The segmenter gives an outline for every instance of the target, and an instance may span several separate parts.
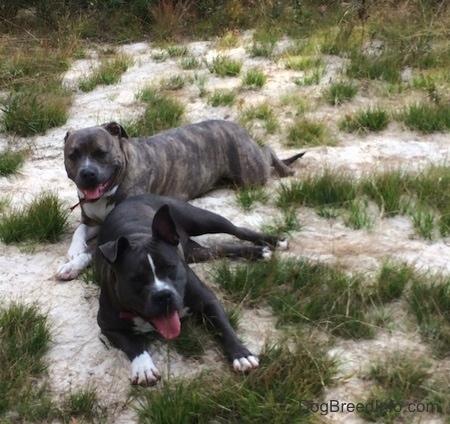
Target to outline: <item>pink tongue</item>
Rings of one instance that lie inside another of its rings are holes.
[[[82,191],[84,195],[84,199],[87,200],[95,200],[100,198],[103,194],[103,185],[101,185],[97,187],[92,189],[83,189]]]
[[[166,316],[159,317],[155,319],[152,319],[152,323],[156,328],[159,333],[166,339],[173,339],[179,336],[181,328],[181,325],[178,311],[175,311]]]

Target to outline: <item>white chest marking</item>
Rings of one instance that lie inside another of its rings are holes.
[[[96,221],[103,222],[108,214],[109,214],[116,204],[112,203],[108,203],[108,198],[114,195],[118,188],[118,186],[116,186],[106,193],[98,200],[94,202],[87,202],[83,204],[83,210],[87,217]]]

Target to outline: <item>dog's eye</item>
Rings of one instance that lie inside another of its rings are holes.
[[[79,151],[76,149],[72,150],[68,155],[68,158],[73,161],[75,161],[79,156]]]
[[[103,150],[99,149],[98,149],[93,152],[93,156],[98,159],[100,159],[104,158],[107,154],[107,152]]]

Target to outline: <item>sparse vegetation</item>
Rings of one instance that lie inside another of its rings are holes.
[[[131,63],[130,58],[123,56],[112,59],[106,59],[102,61],[98,69],[94,70],[93,75],[88,76],[80,81],[79,86],[80,90],[86,92],[92,91],[94,89],[99,85],[112,85],[117,83],[124,72],[127,70]]]
[[[362,132],[367,132],[371,131],[375,132],[380,131],[386,128],[389,122],[389,114],[387,110],[381,107],[375,107],[361,110],[350,116],[346,116],[339,124],[339,128],[348,132],[353,132],[357,131]]]
[[[2,215],[0,223],[0,239],[7,244],[15,242],[31,241],[36,242],[56,242],[61,236],[66,229],[67,225],[68,210],[63,205],[56,195],[52,193],[43,193],[34,200],[28,206],[14,208]]]
[[[111,46],[150,39],[152,65],[162,69],[177,63],[176,75],[156,74],[162,87],[142,89],[129,109],[146,109],[140,118],[125,125],[130,136],[153,134],[184,123],[184,109],[197,102],[227,108],[213,109],[213,114],[240,121],[259,141],[281,143],[292,150],[305,146],[314,152],[360,136],[343,132],[368,133],[383,130],[391,121],[423,138],[445,137],[450,129],[450,51],[448,46],[449,6],[444,0],[345,2],[285,1],[253,2],[251,7],[239,0],[227,2],[89,2],[89,7],[78,2],[7,1],[0,5],[0,58],[0,129],[5,135],[0,158],[0,177],[19,174],[1,182],[8,188],[0,204],[0,239],[5,243],[54,242],[65,229],[67,217],[56,195],[40,196],[23,208],[11,207],[9,184],[17,178],[21,184],[20,167],[26,157],[35,162],[47,157],[47,140],[36,137],[36,149],[22,149],[35,141],[26,139],[66,124],[76,86],[62,78],[75,58],[99,64],[89,78],[79,80],[79,90],[90,91],[100,84],[116,84],[131,62]],[[441,371],[450,346],[449,279],[433,269],[420,274],[412,264],[383,261],[377,272],[358,274],[343,256],[307,260],[293,248],[286,254],[277,251],[269,263],[221,262],[214,272],[218,291],[232,309],[258,308],[277,319],[277,340],[268,340],[261,353],[261,368],[242,377],[216,368],[187,379],[178,377],[163,381],[158,390],[132,389],[140,422],[317,422],[323,418],[301,409],[298,399],[323,400],[324,389],[335,383],[336,366],[330,353],[335,341],[346,338],[345,344],[368,343],[381,332],[397,338],[399,333],[419,331],[422,343],[415,353],[383,351],[383,359],[364,358],[372,362],[360,402],[420,402],[437,414],[444,414],[450,401],[449,377]],[[277,234],[293,234],[300,245],[303,230],[311,232],[303,207],[313,208],[334,231],[346,224],[349,234],[376,231],[397,215],[416,233],[411,237],[430,246],[450,234],[450,169],[444,161],[419,171],[400,168],[364,169],[364,175],[343,172],[340,163],[334,171],[314,166],[315,155],[290,179],[270,181],[277,194],[258,188],[237,191],[235,202],[248,214],[256,206],[282,209],[263,224],[264,230]],[[50,394],[44,357],[51,333],[37,306],[12,304],[6,308],[0,298],[0,355],[3,367],[0,377],[0,422],[109,422],[111,413],[90,386],[73,392],[58,404]],[[167,349],[198,359],[211,348],[210,336],[188,320],[179,339],[169,343]],[[407,422],[425,419],[417,414],[386,410],[361,413],[367,421]],[[278,66],[280,79],[289,73],[288,88],[280,88],[279,99],[261,100],[270,85],[279,81],[266,71]],[[208,62],[198,50],[184,43],[192,38],[210,43],[220,53]],[[208,73],[222,77],[219,91],[205,84]],[[240,74],[244,62],[237,59],[237,46],[246,51],[247,72]],[[91,269],[84,274],[84,281],[99,285]],[[421,358],[421,351],[432,351],[432,366]],[[375,101],[388,106],[366,108]],[[230,313],[235,327],[239,316]],[[355,267],[364,267],[363,258]]]
[[[8,149],[1,153],[0,154],[0,177],[5,177],[16,173],[22,164],[24,160],[26,155],[25,151],[20,151]]]
[[[295,121],[293,125],[288,128],[288,131],[285,144],[290,147],[318,146],[323,145],[331,145],[335,144],[333,138],[328,133],[324,123],[316,120],[305,118],[300,118]]]
[[[209,71],[216,74],[221,77],[231,77],[239,75],[242,65],[240,61],[234,60],[230,58],[225,55],[219,55],[213,59],[210,63],[205,63]]]
[[[332,105],[340,105],[343,103],[352,99],[356,96],[358,89],[353,83],[344,81],[338,81],[330,84],[330,86],[325,90],[324,95],[326,101]]]
[[[234,104],[237,96],[236,92],[232,90],[227,91],[221,90],[216,90],[208,96],[208,103],[212,105],[211,106],[215,107],[222,106],[230,106]]]
[[[139,100],[146,104],[146,108],[142,117],[136,121],[132,122],[127,125],[127,129],[130,136],[144,135],[152,135],[167,129],[180,125],[182,116],[184,112],[184,107],[177,101],[161,93],[153,87],[148,87],[141,91],[137,96]]]

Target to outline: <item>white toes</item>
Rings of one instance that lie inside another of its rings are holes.
[[[131,377],[132,383],[145,386],[150,386],[155,384],[161,379],[161,375],[155,366],[151,357],[148,352],[144,352],[135,358],[131,363],[132,373]]]
[[[277,248],[280,250],[287,250],[289,246],[288,247],[288,243],[287,239],[283,238],[281,239],[279,239],[277,243]]]
[[[236,358],[233,362],[233,367],[234,371],[239,372],[245,372],[255,368],[259,366],[259,360],[256,356],[250,355],[248,357],[244,357],[237,359]]]
[[[268,247],[263,247],[262,252],[262,258],[267,261],[271,259],[273,254],[272,250]]]
[[[58,280],[66,281],[74,279],[89,265],[92,260],[92,254],[86,252],[81,254],[80,254],[74,258],[69,262],[61,266],[58,270],[55,275]]]

